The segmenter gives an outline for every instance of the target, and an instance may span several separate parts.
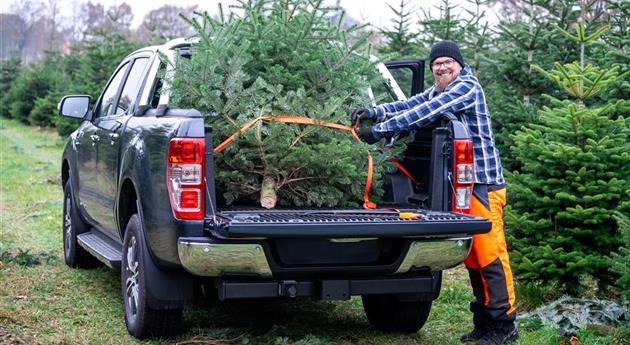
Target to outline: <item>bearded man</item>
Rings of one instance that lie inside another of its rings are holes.
[[[404,100],[368,108],[358,108],[351,113],[351,121],[375,120],[374,126],[357,131],[362,140],[370,144],[376,143],[382,138],[390,138],[425,126],[448,114],[453,115],[466,126],[473,143],[475,179],[471,207],[471,214],[489,219],[493,224],[490,233],[474,235],[471,250],[465,261],[475,298],[470,305],[473,316],[474,329],[461,337],[461,342],[475,342],[480,345],[502,344],[517,338],[518,332],[514,322],[516,317],[514,288],[503,226],[503,209],[506,203],[506,187],[498,151],[496,146],[484,92],[476,77],[472,74],[470,66],[465,64],[457,44],[451,41],[441,41],[431,48],[429,60],[435,84],[423,93]]]

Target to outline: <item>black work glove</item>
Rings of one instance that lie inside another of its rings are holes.
[[[372,126],[367,128],[361,128],[357,130],[357,134],[361,140],[367,143],[368,144],[373,144],[379,141],[382,137],[382,135],[374,130]]]
[[[376,120],[376,111],[372,108],[357,108],[352,111],[350,115],[351,117],[351,122],[353,123],[358,122],[356,121],[361,122],[365,120]]]

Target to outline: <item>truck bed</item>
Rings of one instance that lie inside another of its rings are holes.
[[[480,234],[490,231],[491,223],[487,220],[479,217],[456,213],[407,208],[370,210],[346,208],[327,209],[323,208],[291,208],[270,210],[252,207],[232,207],[217,210],[214,217],[207,217],[205,227],[217,237],[224,238],[254,237],[259,238],[304,238],[317,237],[321,238],[392,237],[437,237]],[[409,212],[418,214],[417,219],[403,219],[398,215],[402,212]]]

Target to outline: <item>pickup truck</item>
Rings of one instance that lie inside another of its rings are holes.
[[[472,184],[472,145],[465,127],[452,116],[431,127],[416,131],[401,162],[413,180],[399,171],[385,177],[385,194],[378,209],[285,208],[269,209],[246,205],[228,206],[217,204],[214,176],[215,172],[212,129],[204,124],[204,116],[194,109],[176,109],[169,106],[168,77],[174,64],[163,61],[191,57],[190,41],[179,39],[162,45],[136,50],[120,63],[92,108],[90,96],[65,96],[58,105],[60,115],[82,120],[81,125],[70,136],[62,156],[61,173],[64,192],[63,225],[64,259],[68,266],[86,268],[102,263],[120,271],[126,325],[130,334],[138,338],[174,336],[181,322],[183,308],[194,302],[197,292],[204,291],[222,301],[232,299],[305,297],[324,301],[345,300],[360,294],[367,318],[372,326],[386,331],[416,332],[423,326],[441,287],[442,271],[460,264],[468,256],[472,235],[490,231],[490,221],[468,214]],[[394,75],[407,81],[406,92],[411,95],[422,91],[424,68],[423,60],[388,62],[379,66],[393,99],[405,97]]]

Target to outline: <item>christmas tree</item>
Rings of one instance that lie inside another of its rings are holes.
[[[615,282],[617,286],[621,291],[622,295],[627,299],[630,300],[630,216],[617,211],[613,216],[618,226],[618,229],[622,236],[623,240],[623,247],[621,247],[617,253],[612,253],[610,258],[611,268],[612,271],[619,275],[619,279]]]
[[[215,146],[236,133],[235,141],[216,154],[216,184],[220,201],[226,204],[259,202],[264,207],[271,208],[280,205],[303,206],[360,206],[368,172],[367,145],[358,141],[350,131],[323,126],[330,123],[350,125],[348,111],[356,106],[364,106],[371,103],[367,96],[368,86],[378,78],[374,64],[369,58],[369,46],[366,36],[357,35],[359,27],[341,28],[342,14],[334,24],[330,18],[337,10],[324,7],[320,1],[289,0],[285,1],[241,1],[232,13],[226,16],[222,10],[217,20],[204,13],[188,19],[199,37],[199,43],[192,46],[192,59],[180,59],[172,88],[173,102],[179,106],[197,109],[206,115],[206,122],[212,127]],[[380,194],[381,174],[392,167],[383,154],[374,154],[374,195]],[[278,116],[298,116],[310,124],[277,122]],[[405,148],[401,146],[389,154],[395,154]],[[246,130],[242,130],[247,123],[253,124]]]
[[[525,281],[557,282],[568,293],[578,293],[583,285],[582,277],[591,276],[603,287],[615,281],[607,256],[619,249],[621,241],[617,214],[629,214],[630,181],[627,176],[630,166],[630,120],[620,114],[630,105],[628,99],[597,103],[597,96],[628,76],[628,72],[622,73],[618,67],[603,69],[586,63],[585,45],[596,40],[605,32],[605,28],[588,30],[584,18],[575,25],[576,35],[558,27],[565,36],[578,43],[580,54],[578,62],[564,65],[557,63],[554,69],[547,71],[537,68],[543,75],[556,82],[571,99],[561,100],[548,96],[553,107],[543,107],[538,114],[538,123],[530,125],[514,135],[513,155],[519,161],[520,171],[508,175],[511,185],[511,209],[507,214],[513,247],[512,258],[518,277]]]
[[[520,169],[517,163],[509,153],[509,147],[513,145],[512,135],[523,126],[537,121],[536,111],[543,105],[550,105],[548,100],[541,94],[548,94],[560,98],[567,97],[544,76],[533,68],[534,64],[547,68],[552,68],[555,62],[566,63],[574,61],[577,50],[575,43],[566,39],[555,27],[565,28],[576,21],[572,11],[575,1],[551,2],[542,2],[534,0],[520,0],[509,4],[510,8],[505,11],[512,14],[501,20],[493,48],[497,52],[491,55],[491,62],[485,71],[479,75],[485,86],[487,98],[493,117],[493,124],[499,149],[502,154],[502,162],[504,169],[512,171]]]
[[[414,6],[409,7],[409,3],[405,0],[401,0],[398,7],[388,5],[392,13],[391,25],[391,29],[381,29],[380,31],[387,40],[387,44],[380,49],[381,53],[391,55],[398,59],[403,58],[417,58],[419,55],[419,47],[416,38],[417,34],[410,30],[412,15],[416,10]]]

